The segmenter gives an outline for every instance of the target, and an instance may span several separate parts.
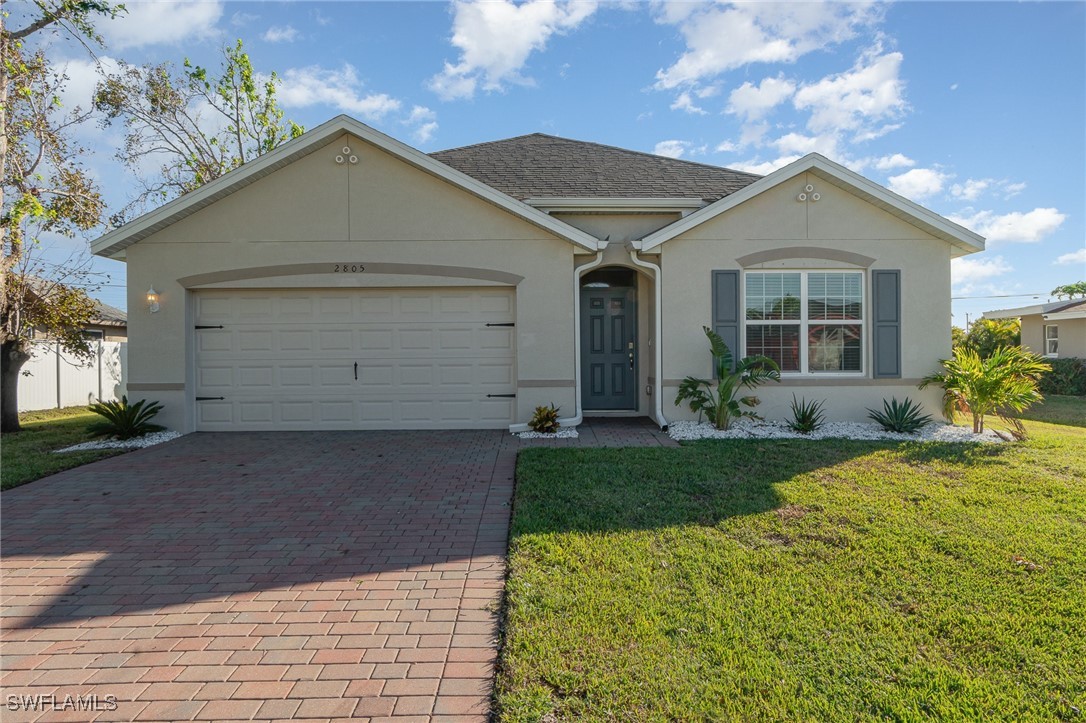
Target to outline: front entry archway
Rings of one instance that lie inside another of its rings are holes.
[[[620,410],[625,411],[636,410],[638,406],[637,280],[636,270],[619,267],[606,267],[591,271],[581,279],[581,291],[582,408],[586,411]]]

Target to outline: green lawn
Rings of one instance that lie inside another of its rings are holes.
[[[69,453],[60,455],[52,454],[54,450],[95,439],[86,429],[87,425],[99,417],[84,407],[71,407],[63,409],[29,412],[19,415],[23,431],[1,435],[0,440],[0,489],[6,490],[57,472],[121,453],[127,450],[109,450]]]
[[[1023,419],[1082,427],[1086,427],[1086,397],[1047,395],[1043,403],[1035,405],[1019,416]]]
[[[1027,422],[1031,440],[1011,445],[773,441],[704,441],[673,449],[531,449],[519,456],[502,653],[495,694],[503,721],[610,720],[1081,720],[1086,700],[1086,428]],[[1064,416],[1075,403],[1046,404],[1046,414]]]

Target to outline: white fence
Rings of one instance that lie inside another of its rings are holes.
[[[107,401],[121,398],[126,392],[127,370],[127,342],[96,341],[95,357],[88,362],[82,362],[64,353],[54,341],[35,341],[33,345],[33,357],[24,365],[18,387],[18,411],[25,411],[86,405],[99,400]]]

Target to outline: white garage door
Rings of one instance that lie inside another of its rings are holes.
[[[496,288],[272,290],[201,290],[195,293],[196,427],[204,431],[261,430],[503,428],[512,422],[514,383],[514,290]]]

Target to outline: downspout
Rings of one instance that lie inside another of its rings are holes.
[[[580,278],[587,271],[600,265],[603,261],[603,250],[600,249],[593,260],[575,268],[573,283],[573,295],[575,306],[575,385],[576,411],[575,416],[558,420],[560,427],[576,427],[582,422],[583,416],[581,386],[582,388],[581,365],[581,309]],[[529,427],[525,422],[509,425],[509,432],[516,433],[529,431]]]
[[[655,354],[654,389],[656,420],[662,430],[667,431],[668,423],[663,412],[663,369],[662,338],[662,271],[659,265],[639,259],[637,250],[632,247],[629,251],[631,262],[637,266],[651,270],[654,283],[655,309],[654,319],[655,333]]]

